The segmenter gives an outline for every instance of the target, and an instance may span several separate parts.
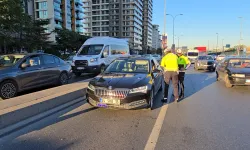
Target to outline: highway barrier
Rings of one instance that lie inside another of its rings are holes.
[[[74,100],[85,97],[86,93],[86,89],[88,84],[88,81],[80,81],[82,82],[78,82],[70,84],[52,88],[37,92],[5,100],[0,101],[0,136],[1,136],[6,133],[6,128],[8,128],[12,125],[11,130],[15,130],[15,128],[18,128],[18,123],[45,112],[70,102],[72,103]],[[10,132],[10,129],[7,130]]]

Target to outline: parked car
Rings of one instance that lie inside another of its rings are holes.
[[[65,62],[71,65],[72,67],[73,63],[73,57],[76,55],[73,55],[69,56],[69,57],[65,59]]]
[[[206,56],[197,56],[199,57],[195,60],[194,69],[197,70],[201,69],[204,70],[209,70],[214,72],[216,68],[216,64],[215,61],[212,56],[208,55],[204,55]]]
[[[153,109],[154,102],[154,98],[157,93],[160,89],[164,89],[164,82],[163,71],[158,63],[154,58],[150,57],[134,57],[125,57],[119,58],[113,61],[107,68],[103,73],[92,79],[89,83],[87,91],[87,101],[95,107],[114,108],[129,109],[133,109],[147,107]]]
[[[217,63],[218,63],[226,57],[225,55],[218,55],[216,58]]]
[[[219,63],[216,69],[216,73],[217,81],[221,81],[220,80],[225,82],[225,86],[229,88],[235,85],[250,85],[250,57],[230,57],[226,58]]]
[[[161,56],[157,54],[153,54],[152,56],[160,63],[162,58],[161,57]]]
[[[11,98],[16,96],[18,92],[47,85],[55,84],[67,84],[69,79],[71,76],[71,66],[61,59],[53,55],[42,53],[37,53],[33,54],[13,54],[0,56],[0,98],[5,99]]]
[[[109,65],[112,61],[119,57],[129,56],[130,54],[128,41],[124,39],[120,39],[109,37],[94,37],[89,39],[82,45],[75,57],[73,59],[73,64],[72,68],[75,75],[79,76],[83,73],[90,73],[99,74],[99,73],[104,71],[105,67]]]

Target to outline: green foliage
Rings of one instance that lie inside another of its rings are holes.
[[[60,30],[56,30],[57,36],[56,41],[58,45],[62,50],[66,51],[66,49],[69,50],[73,51],[77,51],[82,45],[89,37],[82,35],[79,34],[73,31],[67,30],[68,29],[64,29]]]
[[[48,20],[33,20],[29,15],[24,12],[23,1],[19,0],[2,0],[0,3],[0,42],[0,48],[1,46],[5,47],[5,53],[8,53],[7,48],[10,49],[16,49],[21,50],[19,49],[25,48],[29,50],[30,52],[34,49],[40,49],[50,43],[46,42],[49,36],[45,34],[45,30],[44,26],[48,25]]]

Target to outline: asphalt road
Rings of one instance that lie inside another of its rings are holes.
[[[57,85],[48,85],[50,86],[45,86],[29,90],[18,93],[17,97],[18,96],[19,96],[32,93],[47,89],[55,87]],[[84,75],[84,74],[79,77],[77,77],[73,75],[73,77],[69,80],[69,84],[72,83],[80,81],[89,79],[94,77],[94,75],[92,74],[88,74]],[[0,100],[2,100],[1,97]]]
[[[26,127],[25,128],[0,139],[0,149],[9,150],[17,149],[22,150],[33,149],[40,150],[49,149],[47,150],[58,149],[82,149],[86,150],[103,149],[136,150],[144,149],[169,150],[215,150],[223,149],[234,150],[238,149],[243,150],[250,150],[250,92],[250,87],[234,87],[230,89],[226,88],[223,83],[216,82],[215,73],[205,72],[201,71],[197,72],[192,69],[187,71],[185,83],[186,87],[185,96],[187,97],[177,104],[173,103],[163,104],[160,101],[160,92],[155,99],[156,102],[154,111],[146,110],[119,110],[97,109],[93,108],[84,102],[79,103],[75,105]]]

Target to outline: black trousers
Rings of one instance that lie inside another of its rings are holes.
[[[174,91],[174,95],[175,99],[179,98],[178,91],[178,73],[173,71],[166,71],[164,74],[165,85],[164,98],[168,98],[169,85],[170,81],[171,79],[172,81],[172,83]]]
[[[185,89],[184,84],[185,72],[179,72],[178,79],[179,81],[178,88],[180,91],[180,96],[184,96],[184,87]]]

